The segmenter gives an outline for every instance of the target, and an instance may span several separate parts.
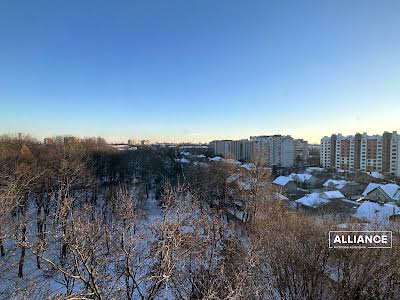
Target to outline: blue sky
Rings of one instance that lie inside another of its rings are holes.
[[[251,135],[283,133],[317,142],[323,136],[336,132],[351,134],[357,132],[380,133],[386,130],[400,130],[400,1],[351,1],[347,0],[323,1],[222,1],[215,0],[147,1],[56,0],[40,1],[0,0],[0,133],[27,132],[39,138],[50,135],[67,134],[82,136],[103,136],[112,141],[124,140],[130,137],[166,141],[206,141],[217,138],[244,138]]]

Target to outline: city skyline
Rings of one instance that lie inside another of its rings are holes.
[[[124,141],[131,138],[170,142],[175,141],[207,142],[216,139],[240,139],[255,135],[282,134],[318,143],[322,137],[335,133],[350,134],[367,132],[372,135],[399,130],[400,98],[400,21],[398,14],[400,3],[396,1],[362,1],[308,2],[240,1],[208,1],[142,2],[122,1],[118,5],[100,1],[54,3],[50,1],[18,3],[7,1],[0,4],[0,37],[2,44],[0,55],[0,133],[26,132],[40,139],[52,135],[101,136],[111,142]]]

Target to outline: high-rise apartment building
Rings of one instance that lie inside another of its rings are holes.
[[[332,135],[331,137],[325,137],[321,139],[321,146],[320,159],[322,166],[351,171],[376,171],[386,173],[392,173],[399,177],[398,164],[399,166],[398,144],[399,136],[396,131],[392,133],[386,132],[381,135],[375,135],[371,136],[365,133],[361,134],[358,133],[353,136]]]
[[[142,145],[146,146],[151,145],[151,141],[149,140],[141,140],[141,145]]]
[[[343,136],[340,134],[336,135],[333,144],[335,144],[334,158],[334,162],[333,166],[338,169],[348,170],[352,171],[360,169],[360,158],[359,160],[360,155],[361,135],[357,133],[355,136]]]
[[[213,155],[220,155],[226,158],[231,158],[243,161],[250,161],[258,164],[273,165],[284,167],[293,167],[297,153],[306,161],[308,157],[308,142],[303,140],[296,140],[297,150],[296,152],[295,140],[291,136],[273,135],[271,136],[253,136],[249,139],[235,140],[218,140],[210,142],[209,146],[213,151]]]
[[[394,174],[396,176],[400,177],[400,135],[398,134],[394,134],[391,136],[390,155],[390,173]]]
[[[296,139],[294,140],[295,148],[295,160],[301,160],[303,163],[304,165],[307,161],[309,156],[308,142],[302,139]]]
[[[294,140],[291,136],[273,135],[271,136],[254,136],[250,137],[250,140],[253,141],[263,142],[267,145],[268,149],[268,162],[267,164],[271,165],[275,165],[285,167],[292,167],[294,163],[295,155],[295,147]]]
[[[251,161],[257,164],[261,164],[264,165],[269,164],[269,144],[263,141],[250,141],[252,144],[252,152]]]
[[[209,143],[209,148],[213,149],[214,155],[220,155],[224,157],[224,158],[233,159],[244,161],[251,161],[253,157],[253,143],[245,138],[241,140],[219,140],[213,141]]]
[[[128,141],[128,145],[132,146],[136,145],[140,145],[141,143],[141,141],[137,139],[129,139]]]

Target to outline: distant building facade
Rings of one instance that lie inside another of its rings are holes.
[[[293,167],[295,156],[295,146],[293,138],[289,136],[273,135],[275,136],[254,136],[250,137],[250,140],[246,139],[238,140],[218,140],[210,142],[209,146],[212,150],[214,155],[219,155],[227,158],[231,158],[243,161],[250,161],[256,163],[286,167]]]
[[[271,136],[254,136],[250,137],[250,141],[256,141],[263,142],[268,145],[268,160],[267,164],[279,166],[284,167],[291,167],[294,165],[295,153],[295,147],[294,140],[291,136],[273,135]]]
[[[296,139],[294,140],[295,150],[295,160],[301,160],[304,165],[308,160],[309,156],[308,142],[302,139]]]
[[[334,168],[353,172],[358,171],[370,172],[375,171],[385,173],[390,173],[396,176],[400,176],[399,148],[400,142],[400,135],[395,131],[391,133],[387,131],[381,135],[375,135],[371,136],[366,133],[360,134],[358,133],[353,136],[343,136],[340,134],[322,138],[321,143],[320,160],[323,167],[330,168]]]
[[[133,146],[140,145],[141,143],[141,141],[137,139],[129,139],[128,141],[128,145]]]
[[[141,145],[146,145],[144,146],[151,145],[151,141],[149,140],[142,140],[141,143]]]
[[[254,156],[254,143],[246,139],[240,140],[218,140],[210,142],[209,146],[212,150],[214,155],[220,155],[224,157],[244,161],[249,161],[253,160]]]

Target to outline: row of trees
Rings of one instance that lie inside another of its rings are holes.
[[[346,299],[397,299],[400,294],[400,254],[398,241],[395,237],[393,249],[333,250],[328,248],[327,232],[338,227],[333,219],[326,218],[322,221],[308,215],[293,211],[274,197],[276,191],[271,187],[269,170],[259,166],[250,171],[225,163],[214,162],[206,166],[182,166],[175,163],[174,154],[166,150],[143,149],[120,152],[108,146],[100,139],[89,139],[73,144],[58,143],[45,146],[26,136],[2,136],[0,140],[0,265],[1,272],[0,298],[29,299]],[[245,224],[238,221],[241,231],[233,231],[226,219],[226,208],[239,197],[252,217]],[[239,172],[246,184],[235,186],[227,182],[227,177]]]

